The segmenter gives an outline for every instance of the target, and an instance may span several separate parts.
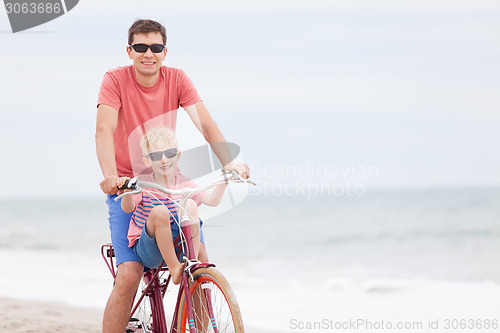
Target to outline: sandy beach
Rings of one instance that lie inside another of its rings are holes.
[[[59,332],[69,333],[76,332],[87,332],[96,333],[101,332],[102,311],[94,309],[81,308],[68,306],[62,303],[43,302],[35,301],[19,300],[4,298],[0,298],[0,331],[5,332],[21,332],[25,333],[34,332],[40,333]]]

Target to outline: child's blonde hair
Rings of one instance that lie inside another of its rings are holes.
[[[176,147],[178,147],[178,142],[174,131],[165,127],[156,127],[147,131],[141,139],[140,141],[140,145],[143,155],[146,156],[150,153],[150,146],[155,145],[162,143],[168,144],[172,144]]]

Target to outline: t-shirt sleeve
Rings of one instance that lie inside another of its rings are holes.
[[[142,201],[143,200],[143,196],[142,192],[134,195],[133,194],[133,198],[135,203],[135,208],[137,208]]]
[[[175,188],[178,189],[186,187],[196,188],[200,187],[196,183],[189,178],[179,173],[176,176],[175,184],[176,182]],[[190,199],[194,200],[197,204],[198,206],[201,205],[201,198],[204,192],[203,192],[191,196]]]
[[[200,206],[201,204],[201,199],[203,195],[206,192],[202,192],[197,194],[196,194],[192,196],[191,195],[191,199],[192,199],[196,202],[197,206]]]
[[[190,199],[194,200],[196,202],[197,206],[200,206],[201,204],[201,199],[204,192],[202,192],[191,196]],[[197,184],[188,178],[187,182],[185,185],[185,186],[193,188],[197,188],[199,187],[198,184]]]
[[[184,108],[202,101],[194,85],[184,71],[180,70],[179,75],[179,87],[178,91],[179,95],[179,105]]]
[[[97,108],[101,104],[107,105],[119,110],[121,106],[121,102],[118,81],[108,72],[104,75],[98,95],[98,101]]]

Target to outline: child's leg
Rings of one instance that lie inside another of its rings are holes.
[[[184,265],[179,262],[175,252],[172,236],[170,221],[170,215],[168,209],[163,206],[155,206],[152,210],[147,220],[146,227],[146,231],[149,237],[155,237],[162,256],[168,267],[174,284],[179,284],[181,280],[183,268]]]
[[[206,248],[203,242],[200,241],[200,250],[198,256],[198,260],[202,262],[203,263],[208,263],[209,261],[209,259],[207,253]]]
[[[190,223],[191,227],[192,240],[196,258],[198,258],[198,257],[200,250],[200,234],[201,236],[200,221],[196,202],[192,199],[188,199],[186,203],[186,207],[189,214],[192,218]]]

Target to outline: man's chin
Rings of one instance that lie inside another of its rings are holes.
[[[156,68],[148,68],[140,67],[138,68],[136,67],[137,70],[140,74],[150,76],[150,75],[154,75],[158,73],[159,69],[160,68],[154,67]]]

